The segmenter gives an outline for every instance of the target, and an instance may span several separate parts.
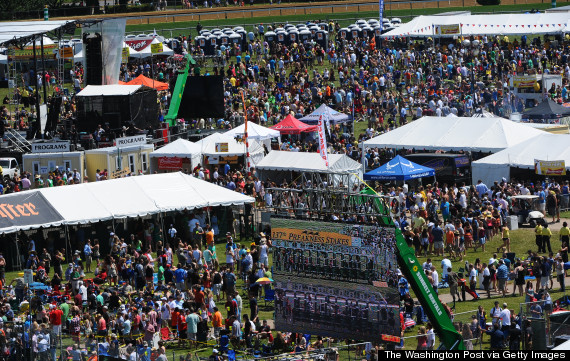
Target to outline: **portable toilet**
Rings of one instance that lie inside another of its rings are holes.
[[[307,25],[300,23],[302,24],[297,24],[295,27],[299,30],[303,28],[306,28],[307,26]]]
[[[218,44],[218,37],[213,34],[206,38],[206,46],[204,50],[204,54],[207,55],[214,55]]]
[[[378,26],[374,28],[374,33],[375,39],[377,44],[379,44],[381,40],[382,30],[380,26]]]
[[[269,31],[264,34],[265,41],[269,44],[271,44],[275,42],[276,40],[276,33]]]
[[[203,34],[207,34],[205,33],[209,34],[211,33],[209,29],[201,29],[203,30],[199,30],[201,31],[199,32],[201,36],[206,36]]]
[[[247,33],[242,27],[242,29],[235,32],[239,35],[241,35],[240,36],[242,40],[241,42],[242,50],[245,49],[247,42]]]
[[[215,31],[212,31],[212,34],[218,36],[218,37],[224,34],[223,33],[223,32],[219,30]]]
[[[243,31],[244,31],[244,28],[240,26],[236,26],[238,27],[234,27],[233,30],[234,32]]]
[[[292,24],[286,24],[282,27],[286,30],[287,30],[291,28],[295,28],[296,27]]]
[[[213,33],[221,31],[221,29],[217,28],[213,28],[215,29],[211,29],[210,32]]]
[[[350,35],[351,39],[356,39],[362,36],[362,30],[358,27],[353,27],[350,31]]]
[[[328,33],[329,29],[329,24],[322,22],[317,24],[320,29],[323,30],[327,31]]]
[[[223,28],[221,31],[224,33],[232,32],[234,31],[230,28]]]
[[[229,34],[225,34],[225,33],[219,36],[219,44],[221,45],[225,45],[227,46],[230,42],[230,38]]]
[[[316,43],[326,50],[328,47],[328,32],[324,30],[318,30],[315,35],[315,39]]]
[[[286,44],[287,42],[288,36],[287,32],[283,30],[276,33],[276,37],[277,43],[282,44]]]
[[[374,36],[374,31],[372,27],[367,26],[362,28],[362,37],[366,39],[369,39]]]
[[[205,37],[200,35],[200,36],[195,37],[195,45],[205,50],[206,48],[206,39]]]
[[[356,25],[358,25],[358,27],[362,27],[368,24],[366,20],[362,19],[356,21]]]
[[[282,31],[286,32],[286,30],[284,28],[280,27],[276,28],[274,31],[276,34],[280,32],[284,32]]]
[[[379,24],[379,23],[378,19],[369,19],[368,22],[369,25],[372,26],[375,24]]]
[[[304,43],[305,42],[311,41],[312,37],[312,34],[310,30],[306,29],[307,30],[301,30],[299,33],[299,38],[300,42]]]
[[[321,29],[317,26],[316,25],[309,27],[309,31],[311,32],[313,39],[315,36],[316,32],[320,30]]]
[[[341,39],[348,39],[349,41],[349,29],[347,28],[343,28],[339,29],[337,37]]]
[[[242,39],[241,35],[235,32],[229,35],[229,39],[231,44],[236,44],[240,45],[241,48],[242,44]]]
[[[299,41],[299,33],[296,29],[292,29],[288,31],[287,38],[287,43],[289,44],[298,43]]]
[[[356,24],[351,24],[346,27],[349,29],[357,28],[360,27]]]

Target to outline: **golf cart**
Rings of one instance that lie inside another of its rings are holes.
[[[514,213],[518,218],[518,224],[520,228],[525,224],[529,224],[533,229],[538,224],[544,225],[547,223],[542,212],[538,210],[537,203],[538,195],[518,195],[512,197],[513,203],[513,209]]]

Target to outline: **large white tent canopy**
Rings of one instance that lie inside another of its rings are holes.
[[[15,22],[0,22],[0,44],[2,44],[16,39],[30,37],[48,33],[74,22],[75,21],[19,21]]]
[[[140,51],[138,53],[136,57],[141,58],[145,58],[153,56],[164,56],[162,55],[169,56],[174,55],[174,51],[167,46],[167,45],[163,43],[162,45],[163,49],[163,51],[158,53],[152,53],[152,44],[157,44],[162,43],[156,38],[154,38],[150,44]]]
[[[510,180],[510,168],[534,169],[534,160],[564,160],[565,162],[567,171],[570,171],[570,135],[566,134],[554,134],[542,132],[537,136],[532,138],[472,163],[472,175],[474,183],[481,179],[487,184],[493,184],[494,181],[499,181],[504,177]]]
[[[0,233],[6,233],[33,228],[67,225],[85,224],[113,219],[144,216],[163,212],[187,210],[206,207],[240,205],[254,202],[253,198],[241,194],[182,173],[178,172],[143,176],[137,176],[68,186],[36,189],[25,193],[30,196],[37,192],[41,193],[52,208],[60,214],[64,220],[56,223],[30,225],[23,227],[0,228]],[[10,197],[21,196],[21,192],[3,196],[8,202]]]
[[[568,31],[568,23],[570,19],[566,13],[538,13],[534,14],[459,15],[453,16],[419,16],[408,22],[382,35],[387,38],[398,37],[445,37],[479,35],[536,35],[555,34]]]
[[[457,117],[424,117],[364,142],[364,147],[371,147],[425,150],[463,151],[497,152],[526,140],[540,135],[545,132],[502,118],[479,118]]]
[[[175,157],[184,158],[188,158],[191,160],[191,164],[192,168],[198,165],[202,161],[200,160],[202,154],[201,147],[195,143],[189,141],[184,139],[178,139],[156,150],[150,154],[150,158],[157,158],[166,157],[171,158]]]

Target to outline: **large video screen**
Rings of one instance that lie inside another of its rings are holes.
[[[276,218],[271,218],[274,262],[273,275],[276,289],[275,316],[276,329],[291,332],[300,332],[332,337],[369,341],[380,341],[382,334],[400,336],[399,297],[397,286],[397,261],[395,253],[394,230],[380,227],[341,223],[316,222]]]

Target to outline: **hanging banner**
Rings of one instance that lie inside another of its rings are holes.
[[[513,86],[517,88],[533,88],[536,82],[537,82],[537,78],[536,74],[531,74],[533,75],[519,75],[513,76]]]
[[[130,47],[127,46],[122,48],[122,61],[124,62],[128,61],[128,59],[130,55]]]
[[[151,44],[151,53],[154,54],[158,54],[163,52],[163,44],[161,43],[154,43],[156,44]]]
[[[325,127],[325,119],[323,119],[323,115],[322,113],[319,117],[318,123],[319,147],[319,151],[321,156],[325,162],[327,169],[329,166],[326,138]]]
[[[380,31],[384,30],[383,29],[383,18],[384,4],[384,0],[379,0],[379,19]]]
[[[71,47],[63,47],[59,49],[59,54],[60,58],[67,59],[73,59],[74,55],[73,48]]]
[[[126,44],[130,47],[137,51],[140,51],[144,49],[149,45],[150,45],[153,39],[149,37],[149,39],[125,40]]]
[[[137,145],[142,145],[146,144],[146,135],[136,135],[138,136],[133,136],[120,138],[116,138],[115,143],[115,144],[118,148]]]
[[[229,150],[229,145],[226,141],[225,143],[215,143],[215,151],[218,152],[226,152],[226,154]]]
[[[161,170],[179,170],[182,168],[183,158],[177,157],[159,157],[158,160],[158,169]]]
[[[445,25],[436,25],[436,34],[439,35],[459,35],[461,31],[460,28],[460,24],[449,24]]]
[[[33,59],[33,45],[27,45],[22,49],[16,48],[14,53],[15,59],[21,60],[26,59]],[[43,57],[46,59],[55,59],[58,50],[56,44],[44,44],[43,49]],[[36,44],[36,56],[41,59],[42,54],[42,50],[39,41]]]
[[[565,161],[563,160],[549,161],[535,160],[535,173],[539,175],[556,176],[565,176],[566,172]]]

